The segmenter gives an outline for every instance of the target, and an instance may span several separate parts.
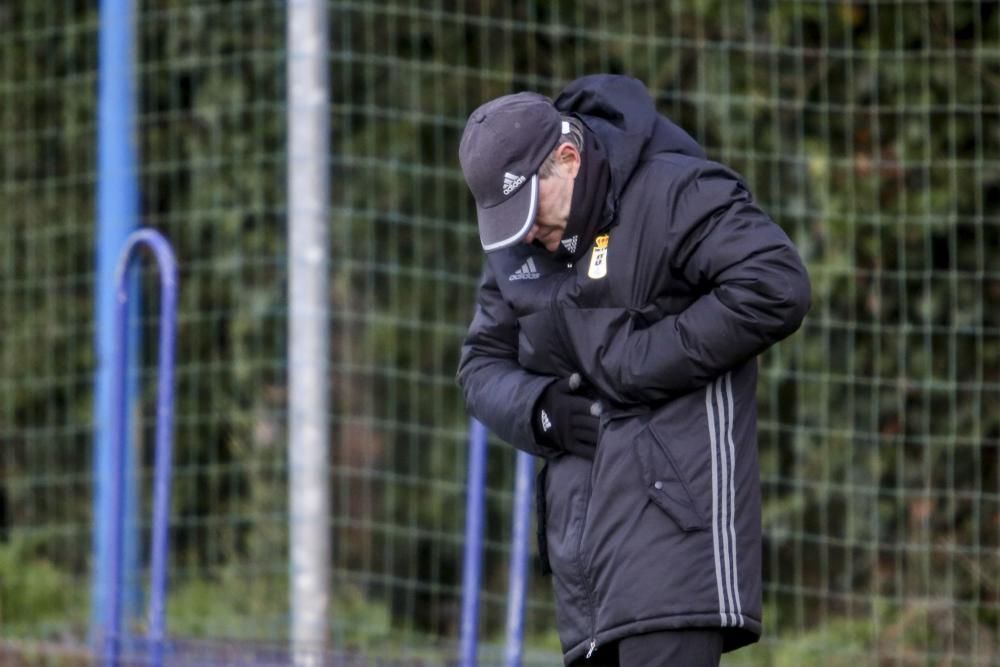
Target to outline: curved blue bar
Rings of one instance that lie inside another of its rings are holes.
[[[517,454],[513,519],[513,528],[509,580],[506,638],[505,663],[506,667],[520,667],[522,660],[524,628],[524,614],[530,570],[528,569],[530,540],[532,491],[534,479],[534,458],[529,454],[520,450]]]
[[[110,457],[113,474],[111,489],[111,512],[109,565],[111,573],[104,638],[105,667],[117,666],[122,617],[122,551],[126,508],[124,503],[127,417],[126,377],[129,280],[133,257],[140,246],[145,245],[152,250],[159,266],[160,278],[160,313],[153,522],[152,531],[150,599],[148,634],[151,655],[149,664],[158,667],[162,662],[162,653],[165,636],[165,608],[172,449],[174,362],[176,339],[177,269],[173,251],[164,237],[154,230],[142,229],[128,237],[115,273],[115,314],[114,321],[115,343],[112,434]]]
[[[486,468],[487,428],[473,418],[470,425],[469,458],[463,580],[463,593],[459,663],[460,667],[476,667],[477,662],[478,609],[482,555],[485,472]]]

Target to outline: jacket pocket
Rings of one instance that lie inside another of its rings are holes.
[[[694,531],[707,529],[708,523],[698,510],[689,487],[674,459],[669,447],[665,445],[651,428],[647,427],[637,437],[632,448],[649,498],[673,519],[683,531]]]

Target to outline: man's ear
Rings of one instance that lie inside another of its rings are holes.
[[[580,169],[581,161],[581,156],[579,150],[572,143],[564,143],[559,146],[557,157],[560,164],[564,167],[569,178],[575,178]]]

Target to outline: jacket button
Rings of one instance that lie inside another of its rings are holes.
[[[663,482],[661,481],[656,481],[653,485],[655,489],[660,490],[663,488]]]

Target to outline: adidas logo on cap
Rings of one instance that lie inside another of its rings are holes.
[[[527,180],[525,176],[517,176],[507,171],[504,176],[503,195],[509,195],[512,193]]]

